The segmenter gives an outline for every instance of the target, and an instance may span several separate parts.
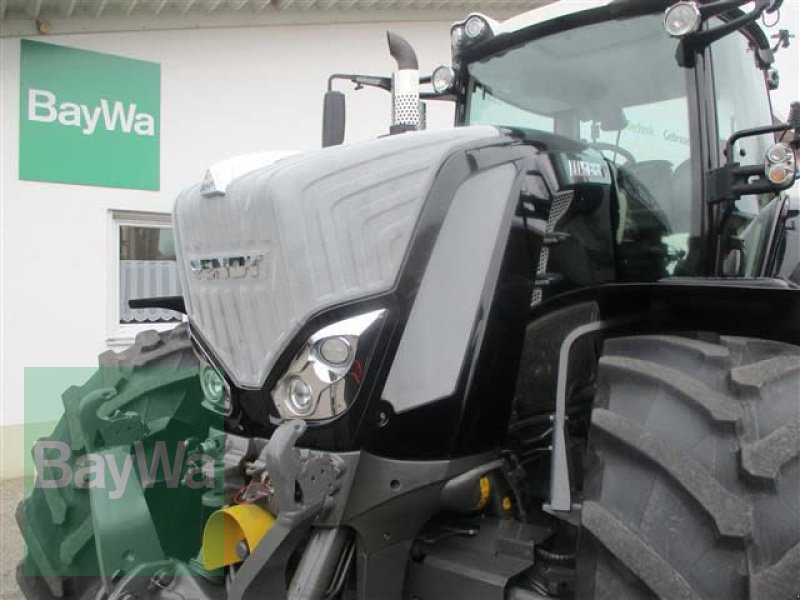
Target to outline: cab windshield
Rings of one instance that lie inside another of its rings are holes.
[[[697,132],[691,127],[689,93],[694,71],[678,66],[676,56],[679,42],[666,34],[661,13],[619,21],[606,21],[569,30],[520,44],[468,65],[469,79],[465,124],[486,124],[547,132],[580,141],[602,152],[615,165],[619,187],[638,190],[663,225],[660,242],[674,259],[666,273],[685,272],[691,239],[703,235],[700,213],[693,213],[692,190],[693,164],[699,166],[701,161],[692,156]],[[709,54],[713,86],[710,90],[716,103],[716,129],[720,149],[735,131],[769,124],[773,118],[763,72],[756,67],[755,47],[745,35],[734,33],[712,44]],[[772,220],[762,213],[774,211],[773,194],[741,197],[723,231],[724,247],[740,246],[744,260],[739,276],[758,276],[764,264],[765,243]],[[758,165],[771,142],[770,135],[744,139],[737,147],[737,161]],[[618,245],[642,227],[636,221],[641,211],[625,211],[625,195],[619,198],[624,223],[617,236]],[[722,26],[722,22],[713,18],[710,27]]]
[[[688,94],[689,70],[680,68],[674,58],[678,42],[665,33],[661,15],[648,15],[623,21],[609,21],[570,30],[529,42],[469,65],[470,82],[466,119],[469,124],[488,124],[538,130],[556,134],[592,145],[647,189],[666,217],[670,236],[678,246],[684,247],[691,230],[690,168],[691,146]]]

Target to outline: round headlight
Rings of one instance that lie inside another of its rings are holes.
[[[347,340],[341,337],[334,337],[323,340],[319,345],[319,356],[326,362],[333,366],[338,366],[345,365],[349,361],[351,354],[351,348]]]
[[[206,398],[213,404],[221,404],[223,400],[225,389],[224,381],[222,376],[217,370],[212,367],[205,367],[201,370],[200,377],[201,387]]]
[[[432,75],[431,83],[434,91],[441,94],[453,88],[455,78],[455,71],[449,66],[444,65],[435,69]]]
[[[664,24],[665,28],[671,37],[680,38],[697,31],[700,27],[702,20],[702,15],[696,2],[690,1],[682,1],[668,8],[665,13]]]
[[[346,411],[355,399],[362,382],[365,369],[368,364],[387,310],[378,309],[329,324],[308,337],[302,347],[298,350],[271,392],[274,407],[282,419],[301,418],[305,420],[317,421],[334,418]]]
[[[287,408],[293,413],[298,416],[306,416],[313,412],[314,408],[314,403],[313,392],[310,386],[302,377],[296,376],[292,376],[285,381],[286,391]]]
[[[476,15],[468,18],[465,24],[465,28],[464,29],[467,37],[474,39],[482,35],[487,27],[486,21],[482,18]]]

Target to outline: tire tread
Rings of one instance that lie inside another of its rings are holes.
[[[18,504],[16,519],[28,550],[16,571],[18,585],[27,599],[48,600],[63,598],[69,600],[84,600],[94,596],[98,580],[97,576],[55,575],[69,572],[79,554],[88,551],[87,546],[93,543],[94,535],[88,496],[84,491],[68,488],[34,488],[30,496]],[[150,365],[174,369],[179,374],[168,385],[185,380],[188,375],[183,369],[196,364],[186,323],[166,332],[146,331],[137,334],[133,345],[121,352],[106,351],[98,359],[101,370],[80,386],[71,386],[62,395],[66,410],[65,415],[47,439],[61,441],[67,444],[75,454],[87,448],[75,410],[71,411],[87,393],[102,387],[115,388],[121,392],[113,399],[121,404],[135,397],[145,395],[159,388],[151,381],[137,382],[137,369]],[[25,513],[28,509],[40,519],[43,513],[49,514],[50,522],[33,521],[26,522]]]
[[[800,377],[800,348],[780,342],[703,334],[701,339],[670,335],[632,336],[607,340],[599,364],[599,389],[590,432],[590,466],[583,505],[584,523],[578,565],[580,576],[584,556],[584,582],[578,576],[576,596],[579,600],[619,596],[619,581],[624,581],[623,597],[646,598],[639,585],[666,599],[694,593],[698,597],[731,600],[796,600],[800,595],[800,523],[780,512],[787,510],[800,514]],[[657,497],[643,486],[631,486],[636,499],[602,490],[606,477],[617,484],[645,472],[652,473],[661,495]],[[668,428],[650,422],[647,411],[632,416],[620,411],[646,393],[657,399],[658,414],[670,424]],[[670,522],[680,527],[701,546],[687,549],[713,567],[705,568],[684,560]],[[659,565],[676,587],[667,589],[664,582],[650,574],[651,565]],[[702,424],[681,427],[688,414],[683,406],[694,407]],[[638,582],[618,578],[612,582],[602,574],[627,569]],[[642,525],[641,503],[647,502],[647,526]],[[671,507],[680,507],[681,514],[669,513]]]

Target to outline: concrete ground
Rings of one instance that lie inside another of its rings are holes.
[[[23,598],[16,584],[15,577],[16,566],[23,554],[23,542],[14,517],[16,506],[23,496],[23,479],[0,480],[0,599],[4,600],[19,599]]]

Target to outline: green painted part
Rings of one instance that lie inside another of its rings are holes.
[[[67,506],[61,494],[61,489],[57,488],[44,488],[43,493],[50,511],[52,521],[56,524],[63,524],[66,518],[66,514]]]
[[[184,399],[182,393],[159,397],[154,403],[149,400],[151,394],[197,377],[199,369],[195,367],[170,368],[166,367],[139,367],[135,377],[126,376],[121,369],[114,367],[95,369],[91,380],[98,386],[87,393],[84,387],[71,386],[62,395],[66,420],[70,431],[71,449],[76,452],[84,448],[91,449],[100,440],[103,445],[119,445],[129,443],[165,429],[172,420]],[[38,369],[26,369],[26,378],[31,370],[30,379],[49,380],[63,378],[57,374],[69,368]],[[29,398],[26,390],[26,411],[29,402],[36,402],[39,395]],[[97,396],[104,390],[108,390],[107,396]]]
[[[86,518],[82,523],[62,540],[59,550],[59,558],[63,564],[71,564],[78,553],[88,542],[92,540],[94,532],[91,518]]]
[[[101,577],[110,578],[120,573],[126,573],[139,563],[164,560],[165,558],[145,497],[144,491],[138,477],[130,477],[119,498],[112,499],[107,489],[99,488],[90,488],[91,513]],[[104,448],[105,460],[102,467],[105,471],[106,481],[111,480],[113,476],[109,468],[112,459],[120,466],[130,459],[128,447]]]
[[[116,396],[116,389],[111,387],[93,390],[80,399],[78,408],[80,429],[83,437],[86,443],[85,447],[88,452],[94,450],[96,439],[96,435],[103,425],[105,421],[97,414],[102,405],[107,403]],[[127,443],[130,444],[137,438],[133,438]]]
[[[35,445],[26,473],[27,497],[17,516],[29,552],[21,568],[24,576],[43,576],[54,595],[75,576],[106,577],[139,569],[143,563],[158,564],[168,555],[186,561],[197,553],[202,527],[201,494],[222,490],[222,477],[197,478],[196,485],[186,483],[187,470],[199,463],[184,443],[189,440],[214,462],[224,450],[223,419],[203,410],[196,360],[183,331],[162,334],[158,344],[145,344],[145,338],[125,352],[101,359],[101,369],[39,368],[25,370],[25,415],[38,415],[68,386],[62,397],[66,415],[56,424],[29,423],[24,431],[26,449]],[[87,381],[81,386],[70,385],[82,379]]]
[[[57,400],[62,397],[66,405],[68,398],[74,395],[81,395],[81,385],[97,373],[97,367],[24,367],[24,422],[27,429],[37,423],[48,424],[54,424],[62,417],[63,405]],[[41,432],[39,436],[52,432],[52,428]],[[82,446],[76,446],[75,451]]]
[[[20,61],[20,142],[19,179],[147,190],[160,190],[160,64],[30,40],[21,40]]]

